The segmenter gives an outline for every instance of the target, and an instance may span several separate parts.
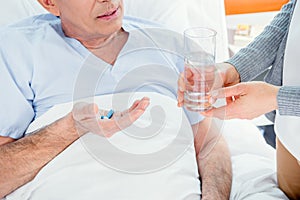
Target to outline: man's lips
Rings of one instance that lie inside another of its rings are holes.
[[[114,14],[115,16],[119,8],[112,10],[107,12],[102,15],[97,17],[98,18],[109,18],[114,16]]]

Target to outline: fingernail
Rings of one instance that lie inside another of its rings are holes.
[[[209,98],[208,102],[211,104],[214,104],[215,103],[217,99],[212,96],[213,97]]]
[[[142,105],[142,109],[146,109],[149,105],[149,103],[143,103]]]
[[[200,112],[200,114],[204,116],[208,116],[208,112],[210,111],[203,111],[205,112]]]
[[[219,92],[217,91],[219,90],[214,90],[210,92],[211,96],[213,97],[217,97]]]
[[[141,99],[146,100],[150,100],[150,98],[148,97],[144,97]]]

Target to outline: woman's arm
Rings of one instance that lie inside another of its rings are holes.
[[[300,87],[290,86],[282,86],[279,90],[277,96],[278,110],[280,115],[282,115],[295,116],[300,117]]]
[[[242,82],[251,80],[264,71],[273,64],[279,47],[284,37],[288,30],[289,26],[290,16],[291,18],[294,5],[295,1],[290,1],[289,3],[283,6],[279,14],[277,14],[270,24],[266,26],[263,32],[258,36],[246,47],[242,49],[231,58],[227,62],[231,64],[236,68],[240,75],[240,78]]]

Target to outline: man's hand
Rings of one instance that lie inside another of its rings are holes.
[[[149,98],[145,97],[140,100],[135,101],[132,106],[128,109],[122,112],[114,112],[112,119],[100,119],[100,115],[106,115],[108,111],[98,109],[97,105],[94,104],[80,103],[75,104],[72,112],[76,127],[77,131],[80,136],[88,132],[90,132],[101,135],[105,137],[110,137],[117,132],[128,127],[135,121],[144,113],[150,102]]]
[[[235,67],[232,65],[228,63],[220,63],[216,64],[216,70],[217,70],[215,78],[214,88],[220,88],[223,86],[227,87],[230,86],[234,85],[240,82],[240,76]],[[181,107],[184,105],[184,93],[186,89],[186,86],[184,80],[184,75],[185,74],[181,73],[178,80],[178,92],[177,94],[178,106]],[[226,99],[230,102],[231,99]]]
[[[229,98],[233,100],[231,102],[227,101],[227,105],[222,107],[217,108],[201,113],[205,116],[209,116],[216,117],[222,119],[230,119],[235,118],[248,119],[252,119],[261,115],[277,109],[278,108],[277,101],[277,96],[279,89],[279,87],[268,84],[264,82],[248,82],[246,83],[242,83],[215,91],[213,92],[212,96],[215,98]]]
[[[142,115],[149,104],[149,98],[143,98],[143,99],[136,101],[129,109],[122,112],[118,112],[114,114],[113,118],[109,119],[100,119],[99,114],[103,115],[106,111],[99,111],[97,105],[80,103],[74,106],[73,111],[64,117],[45,127],[32,134],[13,142],[13,140],[8,138],[0,138],[0,166],[0,199],[26,183],[33,179],[40,170],[50,161],[86,132],[92,132],[109,137],[118,131],[129,126]]]

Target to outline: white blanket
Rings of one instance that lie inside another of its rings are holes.
[[[134,95],[128,94],[109,95],[95,98],[100,107],[106,109],[113,108],[119,110],[118,105],[128,102],[128,107],[135,99],[145,96],[150,97],[151,103],[145,114],[129,128],[117,134],[107,141],[105,138],[89,133],[74,143],[41,170],[34,180],[17,190],[5,199],[26,200],[51,200],[62,199],[66,200],[97,199],[178,199],[200,199],[200,184],[192,139],[192,132],[188,122],[181,109],[177,108],[176,101],[164,96],[152,93],[139,93]],[[224,124],[222,132],[227,140],[232,153],[233,171],[234,176],[231,199],[285,199],[284,194],[277,188],[276,183],[273,155],[273,151],[263,142],[262,138],[257,137],[257,129],[245,121],[229,121]],[[71,110],[72,103],[56,106],[32,124],[29,131],[33,130],[50,123],[63,116]],[[151,135],[145,130],[155,130],[156,135]],[[140,130],[138,135],[134,130]],[[248,138],[252,139],[249,144]]]
[[[176,107],[176,102],[168,97],[152,93],[133,95],[125,94],[102,96],[95,99],[101,108],[108,109],[112,107],[117,110],[122,110],[126,108],[117,108],[121,104],[128,101],[128,106],[136,99],[146,95],[151,98],[151,103],[146,112],[134,125],[123,131],[116,134],[109,140],[91,133],[86,135],[74,143],[46,166],[40,172],[34,180],[7,197],[9,199],[54,200],[58,199],[71,200],[94,199],[188,199],[199,199],[200,193],[200,184],[195,156],[192,131],[187,120],[180,109]],[[69,112],[72,107],[72,103],[62,105],[58,105],[33,123],[30,130],[38,128],[55,120]],[[134,130],[142,131],[139,135]],[[155,132],[146,130],[156,130]]]

